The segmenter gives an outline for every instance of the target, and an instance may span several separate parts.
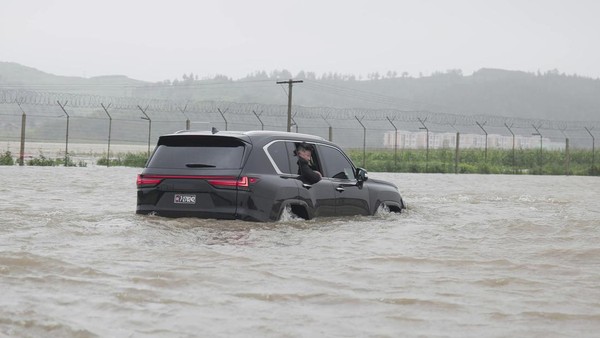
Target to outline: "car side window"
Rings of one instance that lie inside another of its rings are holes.
[[[293,173],[290,168],[290,162],[288,156],[288,151],[286,145],[286,143],[282,141],[278,141],[271,144],[267,149],[270,156],[275,163],[275,164],[281,172],[286,174]]]
[[[298,174],[299,165],[298,164],[298,157],[296,153],[296,148],[300,142],[286,142],[286,147],[287,145],[289,155],[290,163],[290,169],[292,174]],[[309,165],[312,169],[320,172],[322,171],[321,157],[318,153],[318,148],[312,152],[311,161]]]
[[[298,165],[298,158],[296,154],[296,147],[294,142],[285,142],[289,156],[289,161],[290,173],[295,174],[297,174],[299,166]]]
[[[323,167],[324,167],[324,176],[339,179],[356,179],[355,176],[354,167],[352,164],[341,151],[335,148],[327,146],[319,146],[318,149]]]

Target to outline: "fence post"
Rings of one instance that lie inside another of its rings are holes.
[[[56,101],[63,111],[67,117],[66,132],[65,152],[65,167],[68,166],[68,158],[69,160],[68,153],[68,149],[69,129],[69,121],[70,117],[64,107],[67,105],[68,101],[64,101],[66,102],[63,104],[61,104],[58,100]]]
[[[562,128],[564,129],[561,129],[561,133],[564,135],[565,139],[565,175],[567,175],[567,177],[570,173],[570,158],[569,143],[569,139],[566,134],[565,131],[566,128]]]
[[[485,146],[484,161],[486,165],[487,163],[487,158],[488,140],[488,134],[486,130],[482,127],[487,123],[487,121],[482,124],[480,124],[477,120],[476,123],[484,132],[485,134]]]
[[[595,137],[587,127],[584,127],[585,129],[592,138],[592,162],[591,175],[594,175],[595,171]]]
[[[566,159],[566,174],[567,176],[570,175],[570,159],[569,142],[569,138],[566,138],[565,141],[565,147],[566,155],[565,153]]]
[[[186,113],[185,112],[187,108],[187,102],[185,106],[182,110],[179,106],[177,107],[180,112],[186,117],[186,130],[190,130],[190,120]]]
[[[328,139],[331,143],[332,142],[333,132],[333,130],[331,125],[321,114],[322,119],[328,124]]]
[[[151,119],[147,114],[146,112],[149,106],[145,106],[147,107],[144,109],[140,108],[142,107],[138,105],[137,106],[141,111],[144,115],[144,117],[140,117],[140,118],[148,121],[149,122],[148,137],[148,148],[147,153],[148,159],[150,156],[150,147],[151,135],[152,123]]]
[[[228,122],[224,115],[225,112],[227,112],[228,108],[224,110],[226,111],[224,112],[223,112],[219,109],[221,108],[217,108],[217,109],[221,115],[225,122],[225,129],[227,132],[228,128]]]
[[[390,118],[386,116],[386,118],[394,128],[395,132],[394,137],[394,170],[397,171],[397,148],[398,144],[397,142],[398,130],[397,128]]]
[[[107,167],[111,166],[110,165],[110,150],[111,136],[112,122],[112,118],[108,111],[108,109],[111,105],[111,103],[108,104],[108,106],[104,106],[104,105],[102,102],[101,105],[105,112],[109,118],[109,122],[108,139],[107,158]]]
[[[427,127],[424,123],[427,119],[421,120],[420,118],[417,118],[419,122],[424,126],[419,128],[419,129],[423,129],[426,130],[426,165],[425,172],[428,172],[428,168],[429,152],[429,131]]]
[[[513,131],[511,130],[512,124],[509,127],[505,122],[504,124],[509,131],[512,135],[512,158],[513,174],[516,174],[515,155],[515,135]]]
[[[458,174],[458,166],[460,159],[459,147],[460,143],[460,133],[458,129],[454,126],[456,122],[455,120],[454,123],[449,125],[456,131],[455,148],[454,167],[455,174]]]
[[[356,115],[355,117],[356,119],[363,128],[363,161],[362,165],[364,169],[366,166],[366,128],[362,122],[361,121],[364,117],[364,116],[359,119]]]
[[[455,174],[458,174],[459,155],[460,134],[457,130],[456,135],[456,140],[455,159]]]
[[[21,125],[21,133],[20,146],[19,161],[18,161],[20,166],[24,166],[24,152],[25,146],[26,124],[26,114],[21,105],[22,101],[22,97],[20,102],[16,99],[15,102],[19,107],[19,108],[22,112]]]
[[[532,133],[532,135],[536,136],[540,136],[540,160],[539,158],[540,166],[540,175],[543,174],[543,137],[539,130],[539,129],[541,126],[541,125],[537,127],[536,126],[532,124],[532,126],[536,131],[536,133]]]
[[[299,127],[294,118],[295,117],[297,113],[294,113],[293,116],[290,116],[291,121],[291,125],[295,126],[295,132],[298,133],[298,127]]]
[[[253,110],[252,111],[257,118],[261,124],[261,130],[264,130],[264,124],[262,120],[260,119],[260,115],[262,115],[262,111],[263,112],[262,110],[260,114],[258,114]]]

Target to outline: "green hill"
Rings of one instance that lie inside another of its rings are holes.
[[[222,74],[210,79],[200,79],[192,74],[185,75],[180,79],[151,83],[131,79],[124,76],[104,76],[91,78],[69,77],[54,75],[14,63],[0,62],[0,88],[19,88],[37,91],[49,91],[108,96],[168,99],[178,102],[195,101],[222,101],[287,105],[287,85],[276,85],[276,81],[292,78],[305,81],[293,87],[293,100],[295,105],[313,107],[355,108],[413,110],[466,115],[489,115],[537,119],[582,121],[600,119],[600,79],[561,74],[557,71],[542,73],[531,73],[493,69],[483,69],[465,77],[459,70],[435,73],[430,76],[412,77],[407,74],[400,76],[391,72],[385,75],[371,74],[365,79],[358,79],[354,76],[331,73],[318,76],[314,73],[304,72],[294,75],[285,70],[268,73],[260,71],[238,80],[232,80]]]
[[[62,76],[46,73],[37,69],[10,62],[0,62],[0,88],[14,88],[38,91],[66,92],[71,93],[114,96],[127,96],[131,95],[131,87],[148,84],[146,82],[132,79],[121,75],[103,76],[88,78]]]

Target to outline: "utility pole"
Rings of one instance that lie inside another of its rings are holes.
[[[288,85],[288,105],[287,126],[287,132],[291,132],[292,117],[292,113],[291,115],[292,110],[291,105],[292,107],[292,88],[294,83],[303,83],[303,80],[294,80],[290,79],[287,81],[278,81],[275,83],[279,84],[283,84],[287,83]]]

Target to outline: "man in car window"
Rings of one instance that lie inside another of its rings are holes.
[[[313,184],[319,182],[322,176],[320,172],[316,170],[315,165],[312,165],[312,154],[313,146],[309,144],[305,143],[301,143],[297,146],[296,153],[298,156],[298,167],[299,165],[298,173],[302,181],[309,184]]]

